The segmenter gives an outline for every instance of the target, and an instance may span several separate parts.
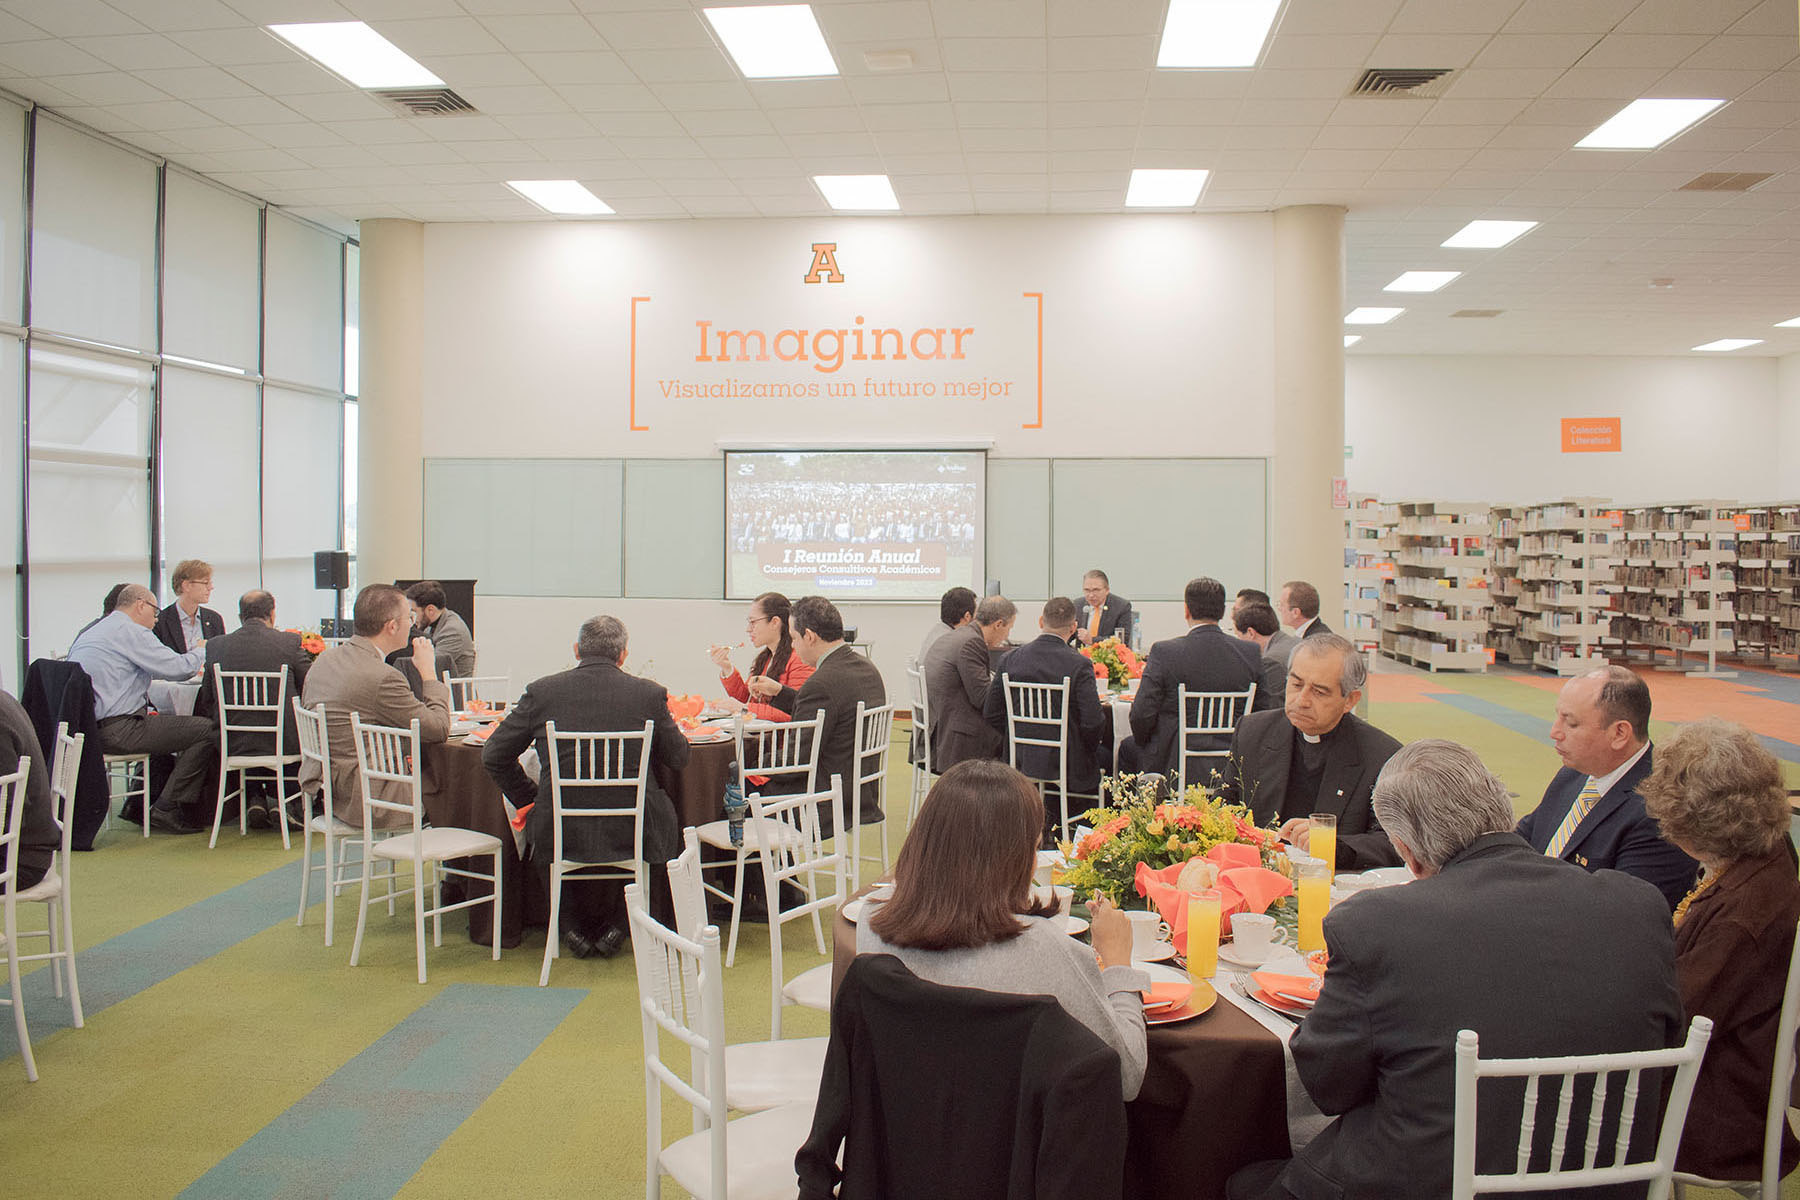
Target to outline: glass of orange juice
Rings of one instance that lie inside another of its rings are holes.
[[[1217,973],[1222,903],[1219,891],[1214,888],[1189,894],[1186,935],[1186,961],[1190,979],[1197,983],[1207,980]]]
[[[1322,859],[1327,865],[1328,875],[1335,874],[1338,818],[1334,813],[1314,813],[1309,818],[1309,834],[1307,852],[1316,858]]]
[[[1314,857],[1300,863],[1298,869],[1298,928],[1297,947],[1302,954],[1325,948],[1321,923],[1330,907],[1331,871],[1328,863],[1321,859]]]

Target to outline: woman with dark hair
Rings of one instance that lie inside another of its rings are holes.
[[[745,706],[751,716],[770,721],[789,721],[792,709],[778,707],[775,701],[784,688],[796,692],[813,671],[793,650],[789,619],[791,608],[789,600],[780,593],[766,592],[753,601],[746,629],[751,644],[759,648],[748,683],[730,663],[729,647],[714,645],[709,655],[718,668],[727,694]]]
[[[1146,1066],[1146,1038],[1141,993],[1151,985],[1147,973],[1131,966],[1132,933],[1126,916],[1099,897],[1091,901],[1092,948],[1066,935],[1054,902],[1033,898],[1032,879],[1043,821],[1042,799],[1027,779],[1013,768],[990,760],[967,760],[951,768],[931,787],[896,861],[893,893],[884,903],[871,900],[857,929],[857,953],[895,954],[917,977],[937,984],[1012,993],[1049,995],[1119,1053],[1124,1098],[1136,1097]]]
[[[1664,837],[1703,865],[1698,884],[1674,911],[1677,978],[1686,1012],[1711,1018],[1715,1025],[1695,1087],[1676,1165],[1679,1170],[1718,1180],[1747,1181],[1761,1178],[1764,1121],[1786,978],[1800,914],[1800,883],[1796,853],[1789,836],[1790,812],[1780,763],[1751,730],[1713,717],[1684,726],[1656,747],[1654,768],[1639,787],[1649,815],[1659,821]],[[1800,1166],[1800,1146],[1783,1121],[1780,1161],[1783,1176]]]

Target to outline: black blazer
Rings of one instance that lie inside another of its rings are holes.
[[[932,646],[923,664],[924,681],[929,702],[932,764],[939,774],[968,759],[997,759],[1003,754],[1003,742],[983,716],[992,680],[992,655],[977,624],[971,623],[945,634]],[[1093,669],[1090,663],[1086,672],[1092,677]]]
[[[187,653],[177,604],[173,603],[160,611],[153,629],[155,636],[167,646],[178,653]],[[225,624],[221,614],[202,605],[198,610],[203,639],[208,640],[225,634]]]
[[[1255,645],[1226,635],[1215,623],[1194,625],[1185,636],[1156,643],[1151,649],[1130,715],[1131,730],[1140,750],[1142,769],[1173,774],[1177,764],[1177,733],[1181,722],[1178,710],[1179,686],[1185,684],[1189,691],[1219,692],[1240,691],[1261,682],[1261,653]],[[1224,749],[1223,738],[1192,738],[1189,750]]]
[[[1110,592],[1101,610],[1097,640],[1115,636],[1129,641],[1131,629],[1131,603],[1124,598]],[[1091,617],[1092,607],[1084,603],[1080,608],[1078,616],[1078,630],[1087,630]]]
[[[690,746],[668,709],[666,689],[658,683],[624,672],[614,663],[588,659],[575,668],[532,681],[488,739],[482,751],[483,766],[515,808],[536,802],[526,819],[525,836],[534,856],[547,863],[553,852],[551,777],[546,722],[555,722],[559,732],[639,732],[647,720],[655,724],[649,751],[653,760],[645,797],[644,862],[660,864],[680,852],[680,833],[673,803],[657,784],[655,772],[659,767],[678,769],[688,764]],[[588,863],[634,859],[635,830],[627,819],[591,818],[564,822],[564,858]],[[564,793],[566,808],[627,807],[631,802],[629,789],[611,797],[589,787]],[[519,756],[534,742],[542,765],[538,782],[532,781],[519,765]],[[563,752],[563,767],[573,774],[573,751]],[[632,755],[626,768],[635,769],[638,760]]]
[[[825,713],[815,786],[820,792],[829,789],[833,775],[841,777],[844,789],[844,810],[848,815],[856,769],[856,708],[859,701],[867,708],[881,707],[887,703],[884,683],[872,660],[844,644],[824,657],[798,690],[784,687],[771,702],[784,709],[791,702],[794,721],[810,721],[821,712]],[[883,820],[878,784],[865,785],[861,799],[860,820],[866,824]],[[820,805],[822,836],[834,836],[828,806]]]
[[[1303,638],[1321,636],[1335,632],[1319,618],[1315,618],[1307,628]]]
[[[21,892],[40,882],[52,864],[55,853],[60,848],[61,831],[55,817],[51,788],[50,755],[43,752],[32,722],[22,705],[10,694],[0,690],[0,773],[9,774],[17,770],[22,761],[29,759],[30,767],[22,799],[24,804],[17,855],[17,887]],[[97,762],[100,754],[97,740],[83,744],[82,758],[92,753]],[[0,820],[11,815],[0,805]]]
[[[1480,836],[1434,875],[1402,886],[1358,893],[1334,906],[1323,923],[1330,964],[1318,1002],[1290,1039],[1300,1080],[1323,1113],[1337,1117],[1287,1165],[1280,1183],[1299,1200],[1437,1200],[1448,1195],[1453,1133],[1454,1039],[1462,1028],[1478,1033],[1482,1057],[1526,1057],[1633,1051],[1671,1046],[1682,1041],[1684,1021],[1675,976],[1673,935],[1667,913],[1654,889],[1615,872],[1584,873],[1534,851],[1513,833]],[[1513,1169],[1523,1091],[1484,1087],[1478,1121],[1477,1168],[1486,1171]],[[1647,1085],[1633,1136],[1654,1146],[1659,1089]],[[1586,1101],[1577,1097],[1567,1147],[1578,1158],[1586,1144]],[[1547,1134],[1556,1108],[1553,1102],[1538,1112],[1539,1133]],[[1607,1121],[1602,1143],[1609,1150],[1615,1142]],[[1540,1139],[1539,1157],[1548,1160],[1548,1137]]]
[[[1637,876],[1661,890],[1671,911],[1695,884],[1699,864],[1661,836],[1659,823],[1648,815],[1637,786],[1652,771],[1653,747],[1595,803],[1559,856],[1588,870],[1608,868]],[[1539,807],[1518,822],[1517,832],[1542,854],[1578,796],[1587,776],[1564,766],[1551,781]]]
[[[104,823],[112,797],[104,764],[91,680],[78,662],[40,659],[29,664],[21,702],[29,716],[47,763],[54,748],[57,723],[66,723],[70,734],[85,734],[73,801],[72,849],[86,851],[93,849],[93,840]]]
[[[1008,740],[1007,704],[1002,676],[1008,676],[1016,682],[1057,683],[1066,678],[1071,682],[1066,750],[1066,779],[1071,792],[1094,794],[1100,781],[1099,748],[1109,722],[1099,700],[1093,663],[1053,634],[1043,634],[1032,641],[1014,649],[1004,657],[991,684],[984,707],[984,719],[1000,734],[1004,755]],[[1056,754],[1047,747],[1023,746],[1018,751],[1018,769],[1032,778],[1055,777]],[[1026,737],[1046,736],[1050,729],[1026,725]]]
[[[832,1008],[830,1039],[810,1136],[795,1158],[800,1200],[917,1200],[928,1196],[948,1200],[1118,1200],[1122,1192],[1127,1129],[1118,1054],[1049,996],[1011,994],[933,984],[916,978],[894,955],[857,955],[848,968]]]
[[[1372,809],[1372,789],[1381,769],[1401,745],[1396,739],[1347,712],[1332,739],[1318,793],[1308,806],[1308,812],[1334,813],[1339,817],[1336,867],[1346,871],[1401,864]],[[1226,801],[1249,806],[1259,824],[1267,825],[1281,812],[1287,791],[1294,740],[1298,735],[1282,709],[1249,714],[1240,723],[1220,777],[1219,793]]]
[[[302,647],[300,634],[279,630],[262,621],[251,620],[230,634],[208,638],[205,649],[206,659],[194,715],[218,719],[215,679],[217,671],[237,672],[244,671],[274,672],[288,666],[288,703],[284,703],[284,753],[299,753],[297,729],[290,700],[299,697],[311,660]],[[238,753],[273,753],[273,738],[257,734],[236,734],[231,749]]]

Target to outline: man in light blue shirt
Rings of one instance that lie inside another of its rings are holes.
[[[150,811],[150,824],[168,833],[193,833],[201,828],[200,806],[217,754],[217,732],[207,718],[147,712],[148,686],[152,679],[186,679],[198,672],[205,662],[204,643],[180,654],[160,642],[152,631],[159,613],[154,595],[145,587],[133,584],[120,590],[114,611],[76,637],[68,658],[81,665],[92,683],[101,744],[104,753],[175,755],[174,767]]]

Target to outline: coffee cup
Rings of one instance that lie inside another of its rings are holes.
[[[1133,941],[1133,959],[1142,958],[1154,952],[1159,944],[1168,941],[1169,927],[1156,911],[1130,911],[1125,914],[1131,922]]]
[[[1286,943],[1286,931],[1278,928],[1273,917],[1262,914],[1238,913],[1231,918],[1233,942],[1233,955],[1243,961],[1261,961],[1267,958],[1276,945]]]
[[[1032,890],[1033,899],[1040,902],[1053,899],[1061,916],[1068,917],[1075,892],[1071,887],[1060,885],[1052,886],[1034,886]]]

